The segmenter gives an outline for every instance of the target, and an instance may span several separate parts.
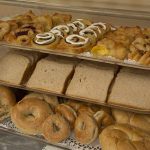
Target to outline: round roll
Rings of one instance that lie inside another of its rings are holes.
[[[150,148],[150,134],[147,133],[142,130],[139,129],[129,125],[125,124],[115,124],[117,125],[113,125],[109,126],[102,131],[99,137],[100,143],[101,145],[103,150],[138,150],[149,150]]]
[[[14,94],[10,88],[2,86],[0,86],[0,121],[4,120],[5,118],[9,117],[10,113],[10,109],[16,104],[16,98]]]
[[[46,102],[36,98],[27,98],[18,102],[12,109],[11,113],[11,117],[12,121],[18,129],[22,132],[26,134],[31,134],[35,135],[37,134],[41,134],[42,130],[42,124],[49,115],[53,113],[51,109],[47,103]]]
[[[52,143],[57,143],[62,141],[68,138],[70,134],[71,131],[70,128],[69,124],[61,115],[57,114],[53,114],[55,115],[51,115],[44,121],[43,126],[43,134],[46,140],[47,140]]]

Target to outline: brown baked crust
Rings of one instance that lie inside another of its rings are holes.
[[[149,150],[150,148],[150,134],[147,133],[142,130],[139,129],[125,124],[115,124],[117,125],[112,125],[105,128],[99,136],[100,143],[102,147],[103,150],[110,150],[111,147],[111,150]]]

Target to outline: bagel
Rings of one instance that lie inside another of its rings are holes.
[[[131,125],[135,127],[137,127],[146,131],[150,133],[150,115],[138,114],[130,112],[123,111],[115,109],[113,109],[112,112],[112,114],[115,119],[117,123],[123,124],[127,124]]]
[[[57,143],[62,141],[68,138],[71,132],[69,124],[62,116],[58,114],[53,114],[55,115],[51,115],[44,121],[42,129],[43,129],[43,135],[45,138],[47,140],[52,143]]]
[[[10,88],[6,87],[0,85],[0,122],[4,120],[6,118],[10,116],[10,111],[12,107],[16,104],[16,98],[14,94],[11,90]]]
[[[65,104],[61,104],[57,106],[55,111],[57,112],[55,113],[58,113],[62,115],[69,123],[71,128],[75,127],[74,126],[74,125],[77,115],[74,109],[69,106]]]
[[[97,111],[94,115],[94,117],[97,122],[99,127],[102,128],[103,128],[114,123],[114,121],[111,115],[105,111],[103,110],[99,110],[101,111]]]
[[[58,97],[50,95],[43,94],[39,93],[32,92],[30,93],[23,98],[23,99],[30,98],[37,98],[43,100],[48,103],[53,110],[54,110],[55,107],[59,104],[58,99]]]
[[[150,134],[145,132],[144,131],[129,125],[123,124],[115,124],[117,125],[113,125],[109,126],[102,131],[99,137],[100,143],[101,145],[103,150],[138,150],[150,150]]]
[[[11,113],[11,117],[12,121],[18,129],[22,132],[26,134],[37,135],[37,134],[41,134],[42,130],[42,124],[49,115],[53,113],[48,104],[45,102],[39,99],[35,98],[27,98],[18,102],[12,109]]]
[[[96,121],[93,117],[86,114],[82,114],[78,116],[75,122],[75,127],[74,129],[75,137],[80,143],[85,144],[89,144],[91,143],[97,138],[98,134],[98,126]]]

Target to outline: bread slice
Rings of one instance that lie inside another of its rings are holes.
[[[33,88],[44,90],[57,93],[63,93],[65,87],[66,81],[67,83],[68,78],[72,73],[74,69],[74,67],[77,62],[75,59],[66,58],[58,56],[49,56],[45,58],[40,60],[37,64],[35,69],[32,75],[27,84],[28,87]]]
[[[105,102],[107,95],[108,89],[112,80],[113,80],[115,69],[113,66],[99,63],[95,62],[82,61],[76,68],[75,71],[75,73],[71,82],[66,92],[66,95],[87,99],[89,99],[89,101],[104,102]]]
[[[135,108],[147,110],[150,110],[150,72],[145,70],[146,71],[142,70],[134,69],[123,68],[117,76],[116,80],[112,89],[110,96],[108,100],[108,103],[120,105]]]

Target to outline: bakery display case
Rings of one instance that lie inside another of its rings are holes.
[[[113,1],[107,0],[96,0],[92,1],[86,0],[79,1],[67,0],[44,0],[46,1],[34,0],[29,1],[21,0],[0,0],[0,84],[0,134],[4,135],[4,138],[0,139],[0,149],[10,148],[10,143],[12,143],[12,138],[18,142],[18,147],[12,144],[12,149],[23,149],[21,145],[23,138],[26,142],[24,149],[30,147],[41,150],[60,149],[96,149],[108,150],[141,149],[146,150],[150,149],[149,140],[150,142],[150,92],[149,88],[150,84],[150,10],[150,3],[148,0],[140,1],[129,1],[121,2],[118,0]],[[5,142],[5,135],[8,135],[10,142]],[[38,146],[33,146],[36,142]]]

